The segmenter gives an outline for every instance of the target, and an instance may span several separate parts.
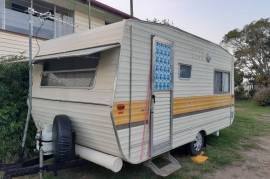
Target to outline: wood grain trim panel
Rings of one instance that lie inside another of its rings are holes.
[[[180,97],[174,98],[173,111],[173,118],[201,113],[210,111],[229,107],[234,105],[234,95],[210,95],[208,96],[198,96],[184,97]],[[147,111],[148,107],[148,103],[143,100],[140,100],[131,102],[131,124],[143,125],[145,121],[147,124],[149,119],[144,119],[149,117],[149,112]],[[115,102],[113,106],[112,112],[117,128],[123,128],[123,126],[128,127],[129,119],[129,101],[124,101],[122,102]],[[124,106],[124,109],[120,110],[116,108],[119,104]]]

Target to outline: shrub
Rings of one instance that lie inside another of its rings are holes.
[[[253,98],[255,96],[256,90],[254,89],[250,89],[248,92],[248,96],[249,98]]]
[[[270,104],[270,87],[266,88],[263,88],[257,91],[255,94],[254,98],[257,103],[262,106],[269,106]]]
[[[246,99],[248,98],[247,93],[247,92],[244,88],[243,86],[237,86],[239,87],[235,88],[235,97],[237,100],[241,100]]]
[[[18,153],[20,149],[27,112],[27,106],[26,102],[28,94],[28,65],[23,63],[0,63],[0,159],[4,162],[10,162],[16,160],[18,157]],[[31,150],[32,152],[35,145],[34,135],[35,137],[35,127],[32,121],[30,124],[28,136],[26,143],[26,151],[29,156]]]

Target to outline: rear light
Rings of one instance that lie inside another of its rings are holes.
[[[125,105],[123,104],[117,104],[118,115],[119,114],[123,114],[124,113]]]
[[[125,105],[123,104],[117,104],[117,110],[124,110],[125,109]]]

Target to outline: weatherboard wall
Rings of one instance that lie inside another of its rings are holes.
[[[80,12],[81,11],[76,11],[74,12],[75,32],[81,32],[87,30],[89,30],[89,23],[88,14]],[[99,27],[105,25],[105,21],[106,20],[95,17],[91,17],[91,28],[94,28]]]
[[[28,50],[29,40],[28,36],[24,35],[22,35],[11,32],[0,30],[0,57],[7,56],[18,56],[20,55],[24,56],[28,56],[29,51]],[[37,48],[37,44],[35,40],[33,40],[33,55],[35,55]],[[38,39],[38,42],[41,44],[43,40]]]

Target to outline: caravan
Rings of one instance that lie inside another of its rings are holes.
[[[205,136],[216,133],[232,124],[234,117],[234,61],[232,55],[218,45],[171,26],[129,19],[109,25],[47,41],[42,44],[39,54],[34,60],[33,71],[33,80],[32,115],[37,129],[44,134],[49,132],[53,139],[51,143],[44,144],[44,153],[54,153],[60,157],[68,158],[70,147],[62,143],[75,145],[76,155],[117,172],[122,168],[122,161],[134,164],[145,163],[157,174],[165,176],[180,168],[179,164],[168,152],[187,143],[192,154],[200,153],[204,144]],[[161,155],[165,156],[171,164],[159,169],[150,159]],[[73,130],[75,134],[75,142],[71,139]],[[69,130],[67,135],[61,130]],[[67,121],[71,121],[70,125]]]

